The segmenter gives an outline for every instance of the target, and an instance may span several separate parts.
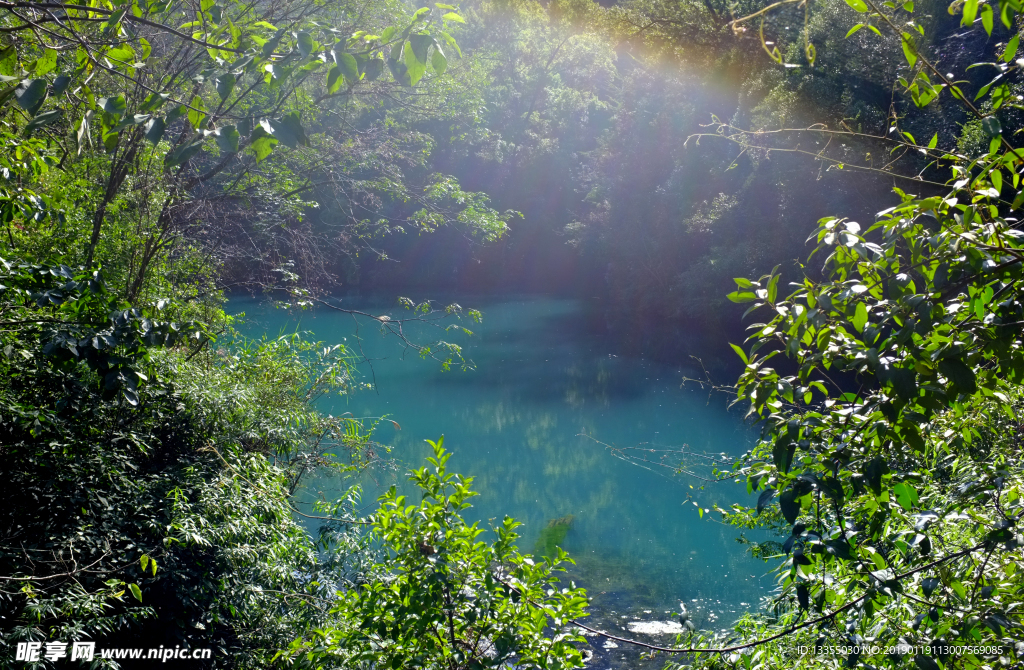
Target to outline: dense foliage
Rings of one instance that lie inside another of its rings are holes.
[[[424,494],[419,506],[408,506],[392,490],[369,517],[356,518],[358,488],[312,517],[299,509],[293,496],[303,477],[326,468],[342,475],[358,473],[377,448],[361,421],[319,414],[311,403],[326,393],[350,393],[354,387],[349,354],[341,347],[305,343],[295,335],[257,343],[221,335],[211,351],[209,337],[198,324],[163,321],[160,306],[133,309],[111,297],[99,273],[74,275],[66,266],[4,264],[3,325],[20,327],[3,339],[2,450],[5,472],[2,617],[5,648],[27,641],[94,641],[99,648],[212,648],[210,667],[264,667],[273,664],[309,666],[374,664],[383,654],[398,667],[410,662],[449,668],[500,666],[511,657],[543,667],[577,667],[581,658],[570,634],[550,635],[582,612],[586,600],[577,589],[550,590],[564,553],[538,565],[515,550],[515,522],[506,518],[492,546],[479,539],[483,531],[462,521],[471,482],[445,473],[446,452],[436,444],[433,473],[418,470],[411,480]],[[313,536],[297,520],[318,518],[319,532]],[[22,666],[8,653],[4,667]]]
[[[941,150],[939,133],[920,146],[910,132],[893,127],[896,149],[912,148],[932,160],[933,175],[945,173],[949,189],[931,197],[895,190],[901,202],[877,213],[873,224],[862,225],[848,218],[823,217],[811,239],[817,246],[804,279],[784,295],[777,270],[755,282],[740,278],[730,300],[748,304],[764,321],[751,325],[750,348],[735,348],[745,364],[736,392],[762,426],[762,439],[731,474],[744,477],[750,491],[759,493],[756,509],[735,508],[724,515],[743,522],[773,505],[793,528],[783,546],[787,557],[778,570],[780,591],[763,613],[741,620],[733,639],[712,641],[722,654],[697,657],[706,666],[777,667],[799,661],[817,667],[1006,667],[1019,663],[1024,650],[1020,643],[1022,475],[1019,463],[1022,360],[1022,232],[1016,228],[1022,155],[1013,144],[1017,120],[1009,75],[1020,39],[1014,31],[996,50],[995,78],[971,94],[970,83],[938,69],[921,36],[927,32],[910,7],[850,0],[848,4],[862,16],[850,33],[866,26],[897,36],[906,65],[915,70],[898,81],[918,107],[949,96],[977,120],[989,140],[972,151],[963,145]],[[950,11],[989,36],[1013,27],[1020,5],[1006,1],[995,6],[967,3]],[[744,145],[743,132],[731,138]]]
[[[320,397],[357,391],[352,351],[292,336],[255,342],[239,337],[223,307],[223,290],[232,284],[284,292],[292,305],[307,305],[337,279],[335,257],[374,253],[375,236],[409,229],[428,232],[449,223],[485,241],[504,235],[507,217],[427,164],[432,139],[408,123],[430,108],[459,46],[448,30],[466,20],[450,5],[410,10],[401,5],[106,3],[83,4],[3,3],[0,47],[3,241],[0,245],[0,432],[6,514],[0,546],[0,665],[24,668],[13,652],[19,643],[93,641],[98,648],[207,648],[214,654],[193,667],[333,666],[342,640],[349,664],[370,663],[394,631],[373,617],[393,617],[392,587],[403,580],[423,623],[388,654],[395,666],[476,667],[505,663],[510,656],[536,664],[576,667],[581,656],[560,629],[586,602],[576,590],[547,594],[557,562],[535,564],[517,552],[511,519],[498,530],[493,547],[461,520],[470,484],[443,474],[444,451],[436,451],[437,476],[416,475],[431,523],[452,533],[438,536],[415,520],[398,526],[392,497],[356,517],[357,488],[327,511],[301,510],[295,496],[305,478],[326,470],[350,478],[386,450],[372,440],[372,423],[324,415],[315,408]],[[459,355],[456,343],[404,342],[447,366]],[[458,317],[458,306],[435,313],[428,303],[406,302],[413,320]],[[458,633],[437,644],[435,623],[459,619]],[[62,659],[40,655],[28,664],[48,668]],[[125,662],[97,655],[95,667],[117,667]],[[486,599],[463,593],[487,580]],[[402,324],[368,316],[400,336]],[[327,630],[332,643],[312,642]],[[424,562],[414,576],[411,559]]]
[[[758,504],[723,512],[737,526],[785,527],[784,536],[754,548],[765,558],[780,550],[779,590],[724,638],[693,631],[668,650],[701,667],[993,667],[1020,664],[1023,477],[1019,463],[1024,374],[1024,233],[1018,230],[1021,196],[1019,1],[968,0],[951,8],[864,0],[764,3],[498,0],[414,8],[389,0],[243,4],[95,1],[83,5],[0,1],[0,448],[5,516],[0,542],[0,666],[25,667],[9,653],[19,641],[93,640],[101,647],[212,647],[210,667],[579,668],[584,593],[558,576],[565,554],[553,544],[543,562],[518,553],[513,519],[487,531],[464,521],[472,480],[449,474],[440,440],[428,467],[412,472],[413,502],[393,490],[367,508],[354,481],[364,467],[387,454],[368,422],[320,413],[318,398],[359,391],[358,356],[343,346],[286,338],[246,341],[224,309],[225,289],[266,290],[292,307],[310,306],[341,284],[378,288],[543,288],[602,298],[602,322],[626,348],[675,357],[738,332],[738,303],[751,303],[756,316],[736,393],[762,431],[759,443],[727,476],[746,481]],[[327,472],[352,480],[347,496],[308,507],[296,495],[306,478]],[[448,367],[461,356],[457,343],[403,342]],[[462,310],[406,300],[411,320],[457,318]],[[402,339],[404,322],[353,313]],[[431,257],[431,267],[392,260]],[[798,652],[800,644],[843,650]]]
[[[442,129],[426,125],[439,137],[438,162],[473,188],[488,191],[500,207],[512,207],[524,213],[511,235],[483,248],[449,230],[425,241],[398,237],[383,242],[390,256],[407,262],[404,267],[368,262],[361,272],[364,285],[404,287],[425,282],[441,287],[542,290],[601,299],[600,325],[610,331],[625,351],[685,360],[690,351],[717,352],[725,337],[743,332],[740,318],[725,299],[735,276],[758,276],[779,264],[794,277],[810,225],[836,210],[862,220],[890,203],[893,177],[903,184],[928,165],[916,151],[892,153],[884,138],[896,117],[916,137],[929,138],[938,130],[948,142],[968,118],[958,106],[941,99],[922,112],[890,89],[904,60],[897,39],[863,30],[845,38],[856,12],[843,3],[821,3],[806,19],[807,40],[818,46],[813,68],[793,27],[804,24],[803,9],[783,7],[770,14],[764,31],[786,51],[785,67],[764,56],[756,24],[731,28],[728,21],[760,6],[721,7],[713,3],[628,2],[605,8],[587,2],[553,2],[545,8],[528,1],[463,4],[472,20],[459,38],[480,59],[472,83],[484,85],[478,112]],[[964,36],[947,13],[922,7],[930,32],[920,38],[922,49],[933,43],[953,64],[969,65],[981,42]],[[715,119],[727,124],[721,135],[741,130],[766,133],[743,148],[720,140]],[[795,131],[813,124],[845,134],[798,135]],[[429,264],[413,262],[426,251],[438,258]]]

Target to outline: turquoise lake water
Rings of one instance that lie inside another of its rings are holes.
[[[744,487],[730,483],[706,483],[714,460],[730,462],[752,444],[754,432],[742,422],[739,410],[727,411],[728,398],[689,382],[681,388],[683,376],[697,377],[700,370],[617,356],[607,341],[588,333],[583,306],[577,301],[536,298],[499,300],[460,297],[457,302],[483,310],[481,324],[462,323],[475,332],[471,337],[450,333],[443,337],[463,346],[476,369],[443,371],[436,361],[422,360],[393,337],[384,338],[371,320],[357,329],[351,316],[325,310],[292,314],[250,301],[232,301],[232,309],[246,312],[246,334],[274,336],[299,329],[328,344],[343,343],[376,360],[360,367],[363,382],[375,383],[375,389],[328,401],[323,410],[369,417],[386,415],[402,427],[381,422],[376,439],[391,446],[398,472],[383,470],[367,476],[364,498],[369,501],[430,454],[424,440],[445,436],[445,446],[453,452],[448,468],[475,478],[471,520],[499,520],[507,514],[522,522],[520,548],[525,553],[543,552],[542,533],[551,520],[572,518],[561,545],[577,562],[570,575],[593,596],[593,622],[623,635],[635,620],[664,620],[684,601],[702,628],[724,628],[759,599],[771,585],[766,564],[749,557],[737,539],[740,531],[717,522],[713,513],[700,518],[696,509],[748,499]],[[343,306],[398,318],[409,315],[392,300],[352,298],[341,301]],[[595,644],[605,666],[633,665],[628,650]],[[424,343],[442,335],[434,329],[414,324],[406,332],[413,339]],[[307,494],[331,496],[332,479],[309,481]],[[674,464],[683,449],[690,476],[662,466],[663,458]],[[671,637],[641,639],[671,642]]]

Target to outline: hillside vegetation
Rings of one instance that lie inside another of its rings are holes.
[[[91,641],[98,647],[212,648],[189,667],[432,668],[582,668],[587,595],[558,576],[569,557],[556,545],[536,559],[519,552],[513,518],[487,530],[464,521],[473,479],[450,473],[441,438],[426,466],[408,475],[421,496],[361,500],[357,476],[386,453],[370,421],[319,412],[318,399],[360,391],[360,355],[342,345],[287,337],[247,340],[225,307],[230,291],[258,292],[288,308],[333,307],[331,293],[348,287],[418,294],[402,320],[353,313],[446,370],[464,364],[457,337],[479,313],[425,300],[443,289],[540,290],[599,299],[598,323],[628,351],[675,359],[693,352],[738,356],[744,370],[730,392],[762,430],[757,446],[719,478],[744,481],[758,503],[718,510],[729,524],[777,530],[779,542],[754,549],[777,566],[778,588],[724,636],[688,629],[662,652],[666,663],[708,667],[1011,667],[1022,662],[1022,412],[1024,296],[1020,122],[1019,0],[967,0],[948,6],[863,0],[779,3],[637,0],[607,6],[581,0],[467,2],[416,7],[389,0],[243,3],[90,0],[85,4],[0,0],[0,452],[5,480],[0,502],[0,667],[59,667],[66,657],[15,658],[27,643]],[[352,485],[338,500],[301,506],[295,495],[305,480],[327,471]],[[404,322],[440,323],[438,342],[409,341]],[[96,657],[94,667],[132,667],[130,662]],[[393,264],[418,255],[437,262]]]

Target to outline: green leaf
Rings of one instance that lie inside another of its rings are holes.
[[[731,301],[737,303],[744,303],[753,301],[757,299],[756,293],[748,292],[744,292],[736,291],[728,294],[726,297]]]
[[[836,479],[832,477],[828,477],[820,481],[819,488],[823,492],[838,505],[842,504],[845,498],[845,492],[841,483]]]
[[[253,134],[255,121],[252,116],[247,116],[238,121],[237,127],[242,137],[248,137]],[[255,127],[259,127],[257,124]]]
[[[1012,540],[1015,534],[1008,529],[995,529],[986,534],[986,539],[990,541],[999,542],[1006,542]]]
[[[234,125],[228,125],[220,127],[214,134],[217,144],[221,151],[228,153],[234,153],[238,151],[239,146],[240,134]]]
[[[422,34],[414,34],[409,36],[409,44],[411,47],[412,53],[417,63],[426,67],[429,47],[434,44],[434,39],[430,35]],[[408,65],[408,50],[406,56],[406,61]]]
[[[748,357],[742,348],[730,342],[730,346],[737,354],[743,361],[745,364],[749,363]]]
[[[1002,60],[1008,63],[1013,61],[1019,46],[1020,34],[1015,34],[1008,42],[1002,56]]]
[[[130,126],[137,125],[141,125],[147,122],[151,117],[151,115],[145,114],[139,115],[130,115],[125,117],[125,118],[110,130],[114,131],[118,131]]]
[[[56,95],[63,94],[70,86],[73,80],[69,75],[58,75],[55,79],[51,87],[52,93]]]
[[[868,462],[864,471],[864,479],[876,496],[881,495],[882,477],[889,472],[889,468],[883,457],[876,457]]]
[[[462,56],[461,50],[455,39],[451,35],[444,31],[440,31],[439,33],[441,37],[450,48],[460,57]]]
[[[104,148],[108,154],[114,152],[118,145],[120,134],[119,132],[109,132],[104,134],[102,139]]]
[[[863,302],[858,302],[855,310],[855,314],[851,321],[854,326],[859,332],[863,333],[864,329],[868,322],[868,314],[866,306]]]
[[[889,380],[896,394],[903,399],[908,400],[918,397],[919,393],[915,372],[909,369],[895,368],[889,372]]]
[[[767,302],[774,304],[777,297],[778,283],[782,275],[773,274],[769,281],[767,288]]]
[[[849,542],[843,539],[826,541],[826,545],[830,553],[843,560],[853,560],[853,554],[851,551]]]
[[[847,4],[857,12],[864,13],[868,11],[868,7],[866,3],[862,0],[846,0]]]
[[[264,135],[252,141],[250,147],[255,155],[257,162],[261,162],[271,153],[278,142],[272,136]]]
[[[25,132],[28,133],[38,128],[45,126],[58,120],[63,115],[63,110],[59,109],[54,109],[40,114],[32,119],[25,127]]]
[[[918,494],[915,488],[906,482],[901,482],[894,485],[894,490],[898,502],[903,509],[909,512],[919,502]]]
[[[297,34],[297,46],[300,53],[303,58],[308,57],[312,52],[314,48],[314,40],[308,32],[303,31]]]
[[[119,119],[124,115],[127,110],[127,102],[123,95],[112,97],[102,98],[98,100],[98,104],[103,111],[115,118]]]
[[[17,104],[31,115],[35,114],[43,104],[47,96],[48,82],[44,79],[26,79],[21,82],[15,90],[14,94]]]
[[[224,101],[228,99],[235,87],[236,81],[235,75],[231,73],[226,73],[219,76],[216,81],[216,89],[222,101]]]
[[[972,25],[976,17],[978,6],[978,0],[966,0],[963,6],[963,17],[961,23],[962,26],[968,26]]]
[[[799,515],[801,507],[796,489],[790,488],[783,492],[779,497],[779,503],[782,514],[789,524],[793,524]]]
[[[787,473],[791,467],[797,443],[787,436],[779,436],[776,440],[773,446],[773,461],[780,472]]]
[[[204,142],[200,139],[190,144],[186,144],[181,146],[167,155],[164,162],[165,168],[171,168],[183,164],[200,151]]]
[[[169,99],[169,95],[165,93],[152,93],[145,98],[144,102],[140,105],[139,110],[142,112],[151,112],[158,109]]]
[[[13,75],[17,62],[17,52],[13,44],[0,49],[0,75]]]
[[[864,27],[865,27],[865,24],[861,23],[856,24],[846,33],[845,38],[849,38],[850,37]]]
[[[936,132],[928,143],[927,148],[930,149],[934,149],[937,147],[938,137],[938,133]]]
[[[768,488],[759,495],[756,506],[757,514],[760,514],[767,505],[774,499],[776,492],[773,488]]]
[[[405,86],[411,86],[412,84],[408,71],[408,67],[405,63],[392,59],[388,59],[388,66],[396,82]]]
[[[930,657],[922,654],[917,654],[914,658],[914,662],[918,670],[941,670],[941,666],[936,661]]]
[[[169,126],[188,112],[188,108],[183,105],[178,105],[170,110],[166,115],[165,123]]]
[[[454,12],[447,12],[442,16],[443,20],[448,21],[453,21],[458,23],[465,24],[465,19],[458,14]]]
[[[187,114],[188,119],[193,128],[200,129],[206,118],[205,107],[201,98],[197,95],[193,97]]]
[[[137,584],[133,583],[128,586],[133,596],[140,602],[142,602],[142,595],[140,587]]]
[[[383,59],[377,58],[368,60],[363,69],[365,81],[373,81],[379,78],[383,72],[385,64]]]
[[[809,592],[809,586],[805,583],[801,583],[797,585],[796,592],[799,607],[804,610],[808,610],[810,605]]]
[[[427,62],[427,58],[429,46],[433,43],[433,38],[428,35],[415,34],[410,36],[408,41],[404,50],[404,62],[407,68],[407,73],[410,81],[410,85],[415,85],[422,77],[426,70]]]
[[[261,55],[265,58],[270,57],[278,46],[286,31],[283,28],[278,30],[274,37],[269,40],[262,46]]]
[[[447,68],[447,59],[441,51],[436,46],[431,58],[431,63],[434,70],[437,75],[443,75]]]
[[[948,358],[940,361],[938,365],[939,371],[945,376],[962,392],[968,394],[973,394],[977,392],[977,387],[975,374],[970,367],[958,358]]]
[[[140,558],[140,563],[141,569],[144,573],[147,570],[150,559],[148,555],[144,554]]]
[[[273,137],[286,146],[293,148],[300,146],[309,146],[309,142],[300,121],[300,116],[298,111],[294,111],[284,117],[271,121]]]
[[[340,67],[336,64],[331,66],[328,72],[326,83],[328,94],[334,94],[340,89],[344,82],[344,78]]]
[[[131,407],[138,407],[138,392],[133,388],[125,388],[121,390],[124,393],[125,399]]]
[[[981,9],[981,18],[983,27],[987,34],[990,36],[992,32],[994,22],[992,9],[990,5],[986,4]]]
[[[982,119],[982,128],[989,137],[998,137],[1003,132],[998,118],[994,116],[988,116]]]
[[[338,57],[338,66],[344,76],[346,83],[350,86],[354,86],[360,79],[358,63],[355,57],[351,53],[342,52]]]
[[[902,35],[901,43],[906,61],[911,68],[914,66],[918,58],[916,52],[916,48],[913,41],[913,37],[908,33],[904,32]]]
[[[106,55],[115,65],[119,65],[123,68],[130,68],[136,60],[134,51],[129,44],[125,43],[120,46],[108,49]]]
[[[58,52],[51,48],[45,48],[43,56],[37,59],[31,67],[32,72],[37,76],[42,76],[52,71],[56,68],[58,56]]]

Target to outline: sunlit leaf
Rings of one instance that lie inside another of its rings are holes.
[[[1002,60],[1007,63],[1013,61],[1019,46],[1020,34],[1015,34],[1008,42],[1005,48],[1002,56]]]
[[[42,76],[52,71],[56,68],[58,56],[58,52],[54,49],[45,47],[43,55],[35,61],[31,68],[32,72],[37,76]]]
[[[355,58],[351,53],[343,52],[338,55],[338,66],[344,76],[346,83],[350,86],[354,86],[360,80],[358,64]]]
[[[918,58],[916,52],[916,48],[913,42],[913,37],[908,33],[903,33],[901,43],[906,61],[911,68],[916,64]]]
[[[336,64],[329,68],[326,81],[326,85],[328,93],[333,94],[337,92],[344,83],[344,77],[341,68]]]

